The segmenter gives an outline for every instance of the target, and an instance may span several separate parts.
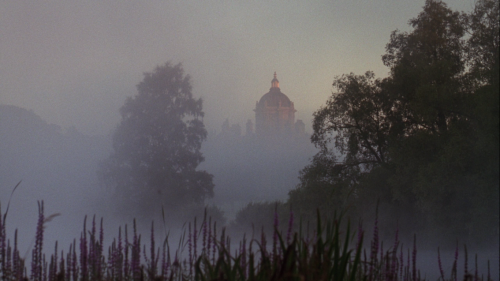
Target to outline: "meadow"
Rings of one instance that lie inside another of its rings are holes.
[[[224,227],[219,227],[206,212],[201,221],[196,218],[184,225],[183,235],[173,244],[168,234],[159,239],[155,235],[155,227],[152,221],[150,236],[144,239],[138,232],[135,219],[130,227],[126,225],[118,230],[118,236],[109,241],[104,241],[103,219],[84,218],[81,234],[65,249],[60,249],[57,242],[52,246],[44,245],[44,230],[48,222],[59,214],[45,216],[43,200],[38,205],[38,219],[34,242],[30,250],[31,255],[22,255],[19,250],[18,229],[14,231],[13,240],[7,238],[8,215],[9,203],[4,214],[0,214],[0,275],[3,280],[65,281],[106,280],[250,280],[402,280],[406,281],[427,280],[425,273],[417,268],[417,250],[416,235],[410,248],[404,248],[396,230],[393,243],[385,248],[380,238],[377,220],[373,226],[371,240],[366,237],[362,224],[353,227],[348,219],[339,214],[324,222],[319,213],[313,230],[306,229],[301,221],[296,222],[292,211],[284,231],[280,231],[277,213],[274,218],[273,233],[267,234],[262,230],[237,240],[228,236]],[[439,280],[491,280],[489,261],[487,272],[479,272],[477,254],[470,262],[465,245],[460,260],[458,242],[450,272],[444,271],[439,249],[437,251],[436,267],[439,271]],[[458,266],[459,262],[463,265],[459,273]]]

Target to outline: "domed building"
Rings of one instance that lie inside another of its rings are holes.
[[[255,115],[255,126],[256,134],[262,136],[282,135],[294,133],[295,117],[295,112],[294,103],[283,93],[281,91],[279,87],[279,83],[275,71],[273,80],[271,82],[271,87],[268,93],[264,94],[259,101],[256,102]]]

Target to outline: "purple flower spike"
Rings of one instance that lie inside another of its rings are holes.
[[[398,235],[399,229],[399,225],[396,230],[395,241],[393,248],[392,255],[392,262],[390,270],[390,278],[395,280],[397,277],[397,249],[399,244]]]
[[[54,268],[53,266],[54,275],[57,274],[57,262],[58,258],[57,254],[58,250],[58,243],[56,240],[55,244],[54,259]]]
[[[73,271],[73,281],[77,281],[78,279],[78,270],[79,270],[77,266],[77,262],[76,245],[76,238],[73,243],[73,256],[72,261]]]
[[[202,225],[203,233],[202,248],[202,252],[206,252],[207,234],[207,210],[205,207],[204,213],[204,217]]]
[[[161,277],[164,278],[165,278],[166,274],[165,270],[166,260],[166,244],[164,243],[162,250],[162,258],[160,266],[161,266]]]
[[[193,259],[192,248],[192,238],[191,223],[189,223],[188,228],[188,245],[189,259],[190,275],[192,276]]]
[[[12,259],[11,261],[12,253],[12,249],[10,245],[10,240],[8,240],[7,243],[6,259],[5,266],[5,272],[10,273],[12,269]]]
[[[416,243],[416,234],[414,234],[413,252],[412,253],[412,268],[413,280],[417,280],[417,276],[416,261],[417,254]]]
[[[440,255],[440,250],[438,246],[438,263],[439,269],[441,276],[442,280],[446,280],[444,278],[444,272],[442,267],[442,263]]]
[[[134,218],[134,236],[132,248],[131,268],[133,276],[133,278],[138,279],[140,278],[141,270],[140,266],[141,252],[141,244],[140,239],[141,241],[141,235],[137,236],[137,231],[136,222]]]
[[[96,229],[95,220],[95,216],[94,214],[92,221],[92,227],[91,231],[90,240],[89,246],[88,255],[90,270],[91,273],[95,273],[96,264],[94,259],[96,250]]]
[[[454,276],[454,280],[457,281],[457,269],[458,253],[458,242],[457,240],[456,246],[455,257],[452,269],[452,276]]]
[[[384,254],[383,241],[382,241],[380,245],[380,259],[381,263],[383,262],[384,258]]]
[[[400,278],[402,281],[403,277],[404,261],[403,246],[402,244],[400,252]]]
[[[129,251],[128,252],[129,248],[128,235],[127,225],[125,225],[125,246],[124,251],[125,249],[124,258],[124,276],[126,279],[129,275],[129,271],[130,271],[128,255]]]
[[[34,248],[32,252],[32,269],[31,276],[32,280],[37,281],[42,281],[42,267],[43,263],[42,258],[43,236],[44,222],[45,221],[44,214],[44,205],[43,201],[38,202],[39,215],[35,240],[35,244]],[[1,246],[3,251],[5,248],[5,239],[2,239],[2,244]]]
[[[212,240],[213,238],[213,246],[212,259],[212,263],[215,263],[216,245],[217,246],[216,240],[217,238],[217,233],[216,222],[214,222],[213,233],[214,231],[213,235]]]
[[[409,269],[410,271],[410,250],[408,247],[407,251],[408,249],[407,254],[407,266],[408,274],[410,274]]]
[[[18,280],[19,280],[22,273],[22,269],[20,269],[19,260],[19,255],[17,247],[17,229],[15,230],[14,241],[13,260],[13,271],[14,277]]]
[[[374,226],[373,235],[373,239],[371,245],[370,263],[369,274],[369,280],[371,281],[373,277],[373,273],[374,267],[377,261],[377,257],[379,244],[378,227],[378,205],[377,205],[375,221]]]
[[[0,260],[3,260],[5,255],[5,241],[6,235],[4,234],[5,232],[5,223],[2,223],[2,219],[1,208],[0,210]],[[0,270],[2,270],[1,268]]]
[[[193,250],[194,259],[193,261],[197,259],[197,227],[197,221],[195,216],[194,223],[193,240],[193,244],[194,252]]]
[[[156,274],[156,260],[157,258],[155,256],[155,248],[154,229],[154,222],[152,222],[151,231],[151,246],[150,250],[151,252],[151,274],[153,279]]]
[[[87,217],[85,215],[84,221],[84,225],[80,240],[80,256],[81,276],[82,280],[87,280],[88,278],[88,260],[87,249],[86,228],[86,221]]]
[[[278,204],[276,202],[275,207],[274,221],[273,244],[273,259],[276,259],[277,253],[278,234],[279,221],[278,216],[277,208]]]
[[[122,238],[121,229],[121,225],[119,228],[118,240],[117,251],[117,258],[116,256],[117,262],[117,278],[120,279],[122,278],[123,264],[123,259],[121,258],[123,251]],[[102,219],[101,222],[102,224]]]
[[[467,249],[466,245],[464,245],[465,255],[464,270],[464,276],[467,276],[468,274],[468,256]]]
[[[206,249],[207,249],[206,256],[208,260],[210,256],[211,244],[212,239],[211,238],[212,234],[211,223],[211,217],[210,217],[208,223],[208,227],[207,242]]]
[[[290,211],[290,216],[288,228],[287,237],[287,245],[291,244],[290,243],[290,241],[292,233],[294,221],[294,215],[293,211]]]

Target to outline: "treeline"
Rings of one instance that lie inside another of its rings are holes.
[[[305,220],[311,220],[317,208],[325,215],[340,209],[353,217],[372,217],[378,200],[381,222],[389,229],[399,228],[403,232],[411,233],[417,231],[446,239],[460,237],[468,241],[497,241],[499,216],[499,0],[477,0],[474,10],[468,14],[453,11],[442,1],[428,0],[419,15],[408,22],[412,28],[410,32],[393,31],[381,61],[391,70],[387,78],[376,78],[370,70],[363,75],[347,74],[334,78],[334,92],[323,107],[314,113],[312,142],[321,150],[300,173],[300,184],[290,192],[288,202],[278,204],[285,214],[291,209]],[[262,203],[247,206],[238,216],[257,221],[266,216],[257,214],[256,209],[262,209],[275,203]]]

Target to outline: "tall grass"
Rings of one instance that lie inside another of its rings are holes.
[[[330,220],[323,222],[318,211],[315,232],[311,235],[305,235],[300,226],[298,232],[292,232],[294,222],[293,213],[290,214],[287,233],[278,232],[278,219],[275,217],[272,245],[267,245],[266,233],[261,231],[259,240],[253,237],[247,241],[246,235],[237,243],[232,242],[224,228],[218,230],[216,222],[205,214],[201,222],[195,220],[187,224],[187,229],[181,237],[177,249],[171,249],[168,234],[157,244],[154,226],[152,222],[148,248],[138,234],[135,219],[130,234],[128,226],[118,229],[118,237],[113,239],[106,251],[103,246],[103,219],[98,222],[94,216],[88,230],[86,216],[80,238],[73,241],[66,251],[59,249],[56,241],[53,253],[47,254],[43,242],[45,224],[56,215],[45,217],[43,201],[38,204],[38,219],[34,244],[31,251],[31,263],[29,267],[19,253],[17,234],[15,229],[13,244],[6,236],[6,222],[8,207],[4,215],[0,215],[0,280],[67,281],[110,280],[203,280],[210,281],[237,280],[347,280],[351,281],[358,280],[376,281],[381,280],[399,280],[410,281],[423,280],[420,271],[416,268],[417,252],[415,236],[411,250],[403,250],[396,231],[394,244],[385,250],[378,236],[378,225],[375,221],[368,256],[364,247],[365,236],[361,224],[355,232],[348,221],[344,222],[341,215],[336,215]],[[437,254],[436,267],[440,274],[439,280],[458,280],[457,264],[458,260],[458,246],[450,275],[443,271],[439,248]],[[487,276],[479,275],[477,268],[477,255],[474,271],[468,272],[467,250],[465,249],[465,266],[461,280],[492,280],[488,271]]]

